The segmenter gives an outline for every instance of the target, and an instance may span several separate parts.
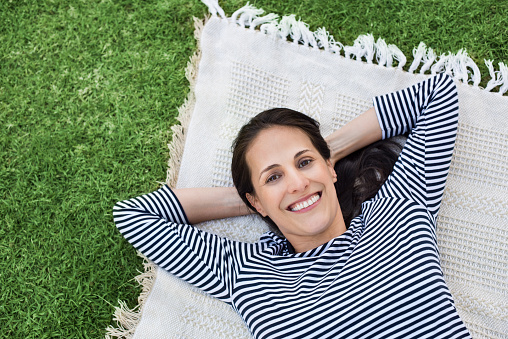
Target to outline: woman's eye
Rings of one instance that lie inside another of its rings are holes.
[[[310,159],[304,159],[306,160],[302,160],[299,164],[299,168],[300,168],[304,167],[308,165],[313,161]]]
[[[266,183],[272,182],[280,178],[280,175],[278,174],[274,174],[270,176],[269,176],[266,181]]]

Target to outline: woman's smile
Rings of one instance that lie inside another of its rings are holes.
[[[292,212],[299,212],[303,213],[308,211],[312,209],[318,205],[320,201],[321,196],[321,192],[317,192],[299,200],[289,206],[288,206],[287,210],[291,211]]]

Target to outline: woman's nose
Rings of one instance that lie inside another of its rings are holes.
[[[308,178],[299,171],[296,169],[292,171],[288,177],[288,192],[291,193],[302,191],[303,191],[308,187],[309,183],[309,182]]]

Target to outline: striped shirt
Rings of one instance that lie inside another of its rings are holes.
[[[159,266],[211,295],[229,304],[240,314],[255,338],[464,338],[471,337],[458,315],[441,269],[436,237],[436,220],[454,147],[458,117],[457,91],[452,79],[446,75],[437,75],[411,87],[372,99],[384,138],[409,132],[409,136],[390,176],[374,198],[363,203],[361,214],[353,220],[345,233],[314,249],[301,253],[292,253],[286,240],[269,231],[255,244],[238,242],[207,233],[189,225],[184,210],[171,190],[166,186],[152,193],[118,203],[114,208],[115,223],[120,231],[131,244]]]

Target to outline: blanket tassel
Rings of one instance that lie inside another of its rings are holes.
[[[119,306],[115,308],[113,319],[116,323],[117,327],[109,326],[106,330],[105,339],[120,338],[131,338],[142,316],[142,308],[154,284],[156,276],[156,267],[153,263],[149,262],[147,258],[139,252],[137,255],[144,258],[144,271],[134,278],[143,289],[138,298],[138,304],[133,308],[129,308],[125,302],[120,300],[118,301]]]
[[[271,36],[275,39],[291,41],[295,44],[299,44],[316,49],[321,49],[338,55],[344,49],[344,56],[348,59],[364,60],[371,65],[375,56],[378,64],[390,68],[395,60],[399,63],[397,69],[402,70],[407,60],[405,56],[396,45],[388,44],[380,37],[376,42],[371,34],[361,35],[354,41],[353,46],[345,46],[334,39],[324,27],[312,32],[306,23],[296,19],[295,15],[283,16],[279,21],[279,16],[273,13],[261,16],[265,11],[248,4],[233,13],[230,19],[227,19],[217,0],[202,0],[213,16],[219,16],[242,27],[248,27],[252,30],[258,29],[261,33]],[[450,53],[437,56],[433,49],[420,42],[417,48],[413,49],[413,61],[408,69],[408,73],[414,73],[420,67],[420,75],[429,72],[433,74],[445,72],[462,82],[466,84],[472,83],[473,88],[478,88],[481,80],[481,73],[477,65],[467,54],[465,50],[460,50],[455,54]],[[492,79],[487,84],[486,91],[490,91],[500,85],[499,93],[504,95],[508,90],[508,70],[505,64],[499,62],[500,70],[494,72],[492,64],[486,61]]]
[[[496,87],[500,85],[499,94],[503,95],[508,89],[508,67],[503,62],[499,63],[500,71],[494,71],[493,61],[489,60],[485,60],[485,63],[489,71],[490,77],[491,75],[491,80],[487,84],[485,91],[492,91]]]

